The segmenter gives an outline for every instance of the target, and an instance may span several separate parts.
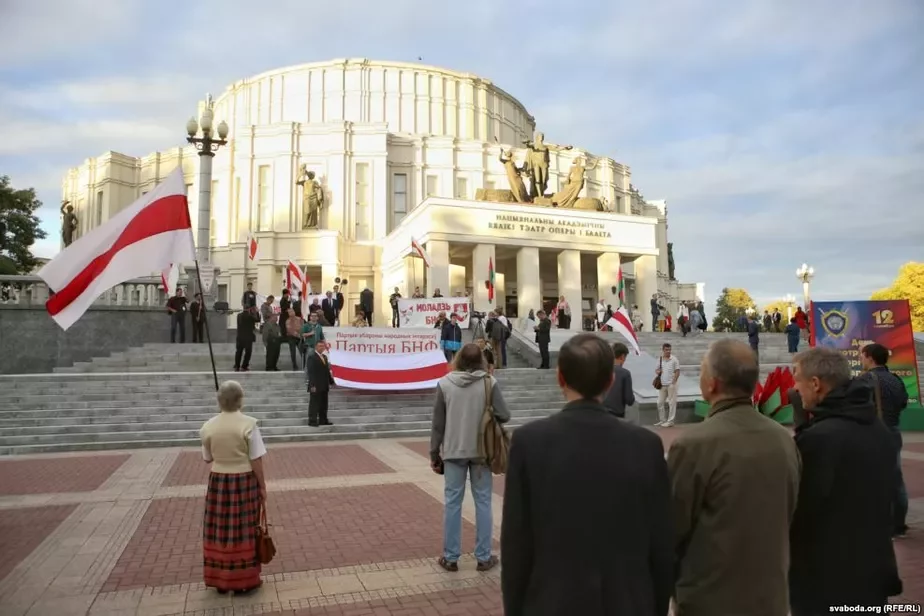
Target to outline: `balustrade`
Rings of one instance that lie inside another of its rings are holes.
[[[136,279],[117,285],[97,298],[93,305],[106,306],[163,307],[167,300],[159,279],[154,277]],[[47,284],[38,276],[20,276],[0,275],[0,306],[6,305],[43,306],[48,299],[49,291]],[[186,283],[181,280],[179,287],[185,289]]]

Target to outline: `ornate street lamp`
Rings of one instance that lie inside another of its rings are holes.
[[[810,295],[810,283],[815,274],[814,268],[804,263],[796,270],[796,277],[802,282],[803,290],[803,309],[807,311],[809,310]]]
[[[795,304],[795,297],[791,294],[787,294],[784,298],[787,308],[787,325],[792,318],[793,310]]]
[[[209,262],[210,246],[212,160],[219,148],[227,144],[227,137],[230,129],[225,121],[220,122],[217,127],[217,139],[213,137],[213,101],[211,95],[207,95],[205,108],[198,122],[195,118],[191,118],[186,125],[188,143],[192,144],[197,148],[200,159],[199,172],[199,192],[197,234],[197,259],[201,265]]]

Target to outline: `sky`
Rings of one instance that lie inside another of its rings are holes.
[[[482,75],[520,99],[552,142],[573,144],[630,166],[633,184],[649,199],[666,199],[678,279],[705,282],[709,304],[723,287],[744,287],[761,305],[789,294],[802,297],[795,270],[804,261],[815,267],[814,299],[866,299],[872,291],[890,284],[901,263],[924,260],[924,36],[924,4],[917,0],[634,0],[628,1],[586,0],[575,5],[547,0],[470,0],[449,6],[427,0],[343,0],[321,6],[302,1],[199,0],[194,3],[171,0],[0,0],[0,175],[9,175],[15,187],[34,187],[45,205],[40,214],[49,237],[35,246],[36,254],[52,257],[58,245],[61,181],[67,169],[110,150],[139,156],[185,143],[185,123],[207,91],[217,95],[234,81],[275,67],[349,57],[424,63]]]

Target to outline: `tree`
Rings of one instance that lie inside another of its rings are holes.
[[[763,307],[762,311],[765,310],[772,314],[775,310],[779,310],[785,320],[787,313],[787,305],[785,301],[781,300],[774,300]]]
[[[875,292],[871,295],[871,300],[909,299],[911,309],[912,327],[915,332],[924,331],[924,263],[910,262],[900,268],[898,275],[890,287]]]
[[[34,189],[17,190],[12,187],[9,176],[0,176],[0,248],[13,264],[18,274],[28,274],[38,265],[38,261],[30,249],[38,239],[44,239],[47,235],[40,227],[40,222],[37,213],[42,204],[37,198]]]
[[[747,310],[755,307],[754,301],[746,290],[738,288],[723,288],[721,293],[716,303],[716,314],[713,320],[713,330],[718,331],[739,331],[738,322],[741,317],[747,314]]]

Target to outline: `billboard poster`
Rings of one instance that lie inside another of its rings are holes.
[[[905,300],[883,300],[874,301],[813,302],[811,316],[813,346],[826,346],[838,349],[849,359],[854,376],[861,374],[860,353],[863,346],[876,342],[890,349],[889,369],[904,381],[909,397],[909,408],[903,413],[902,428],[924,429],[924,411],[921,407],[920,389],[909,302]]]

